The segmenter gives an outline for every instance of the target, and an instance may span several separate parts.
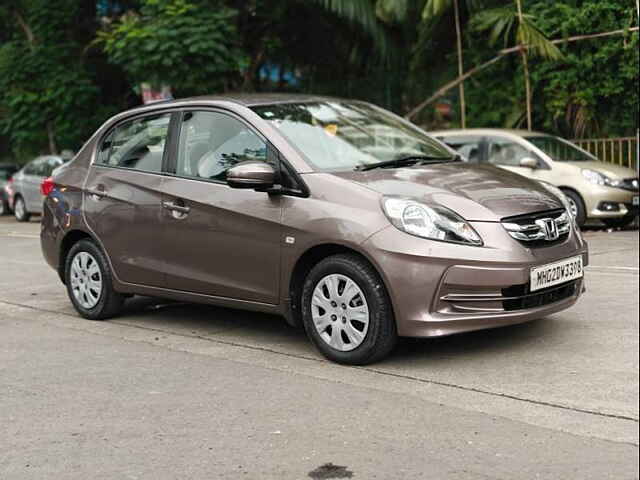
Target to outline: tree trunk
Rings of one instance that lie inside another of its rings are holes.
[[[55,137],[55,132],[53,126],[53,122],[49,121],[46,126],[48,138],[49,148],[49,153],[52,155],[57,155],[58,151],[56,142]]]
[[[525,79],[526,99],[527,130],[532,131],[532,98],[529,72],[527,54],[527,48],[522,47],[520,51],[522,59]],[[521,0],[516,0],[519,22],[519,28],[521,28],[523,23],[523,18]],[[525,45],[524,38],[519,38],[519,44]]]
[[[441,87],[428,98],[419,104],[407,113],[403,118],[410,119],[418,113],[425,107],[448,92],[451,89],[457,86],[463,81],[490,66],[506,56],[513,53],[518,52],[523,48],[528,48],[527,44],[501,49],[496,56],[486,62],[472,68],[465,73],[454,80],[447,83]],[[634,27],[627,29],[621,29],[612,31],[593,34],[579,35],[566,38],[552,40],[551,44],[559,44],[575,42],[584,40],[623,34],[627,32],[634,32],[639,30],[639,27]]]
[[[257,52],[252,56],[250,63],[244,75],[243,83],[242,87],[242,91],[255,91],[255,81],[258,70],[262,63],[264,58],[265,52],[264,46],[261,46]]]
[[[463,68],[462,45],[461,31],[459,9],[459,4],[458,0],[454,0],[455,28],[456,26],[457,46],[458,68],[458,77],[462,76],[464,72]],[[464,81],[461,81],[459,85],[460,110],[461,126],[462,128],[466,128],[466,106],[464,86]]]

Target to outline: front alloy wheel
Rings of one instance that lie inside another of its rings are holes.
[[[320,280],[314,290],[312,300],[312,314],[314,326],[320,337],[324,341],[331,347],[340,351],[350,351],[358,347],[365,338],[369,325],[369,311],[364,294],[358,285],[349,277],[338,274],[330,274]]]
[[[308,336],[319,351],[326,357],[338,363],[361,365],[375,362],[386,356],[393,348],[397,339],[396,325],[390,300],[386,288],[377,272],[367,260],[355,254],[337,254],[324,259],[312,268],[305,279],[302,291],[302,320]]]

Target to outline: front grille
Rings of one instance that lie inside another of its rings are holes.
[[[490,313],[497,314],[501,312],[514,311],[542,307],[571,297],[577,294],[582,279],[577,279],[562,284],[549,287],[533,292],[529,290],[530,284],[519,284],[506,287],[488,287],[484,289],[465,289],[461,287],[448,287],[445,291],[441,291],[438,311],[445,313],[467,314]]]
[[[529,246],[544,245],[549,245],[553,242],[556,243],[564,239],[569,234],[571,227],[571,220],[569,215],[566,210],[561,209],[554,210],[523,215],[509,217],[502,219],[502,224],[511,237]],[[548,222],[552,225],[547,226]]]
[[[575,280],[568,283],[556,286],[549,287],[532,293],[528,293],[528,285],[517,285],[502,289],[502,293],[506,298],[503,302],[503,307],[505,311],[509,311],[533,308],[539,307],[571,297],[576,293],[576,286],[577,282]]]
[[[623,189],[626,190],[634,192],[638,192],[640,191],[638,178],[625,178],[627,179],[623,179],[621,183],[618,187]]]

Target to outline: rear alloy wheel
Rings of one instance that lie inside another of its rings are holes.
[[[26,222],[30,220],[31,214],[27,210],[24,200],[21,196],[18,196],[15,201],[14,208],[14,214],[17,221],[22,222]]]
[[[618,218],[603,219],[602,220],[605,225],[610,228],[622,228],[626,227],[631,224],[635,220],[636,216],[634,215],[629,215]]]
[[[120,312],[124,299],[123,295],[114,290],[112,284],[112,276],[109,264],[102,250],[89,240],[79,240],[70,250],[65,263],[65,279],[68,295],[78,313],[87,319],[96,320],[102,320],[115,316]]]
[[[397,336],[391,304],[384,286],[377,273],[367,261],[355,255],[342,254],[329,257],[321,261],[310,271],[305,280],[302,294],[303,322],[308,336],[324,356],[338,363],[360,365],[372,363],[385,357],[393,348],[397,340]]]
[[[3,216],[8,214],[9,213],[8,206],[5,200],[4,199],[0,199],[0,216]]]

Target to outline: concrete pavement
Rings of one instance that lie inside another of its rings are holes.
[[[1,218],[0,233],[0,478],[309,478],[497,478],[638,478],[638,232],[586,232],[591,249],[591,265],[587,272],[587,295],[572,309],[529,324],[433,340],[404,340],[388,360],[366,368],[348,368],[326,362],[315,352],[302,333],[286,326],[281,318],[205,306],[177,304],[137,297],[128,302],[126,314],[109,322],[88,322],[76,316],[56,275],[40,257],[37,223],[20,224]],[[345,468],[323,467],[328,462]]]

